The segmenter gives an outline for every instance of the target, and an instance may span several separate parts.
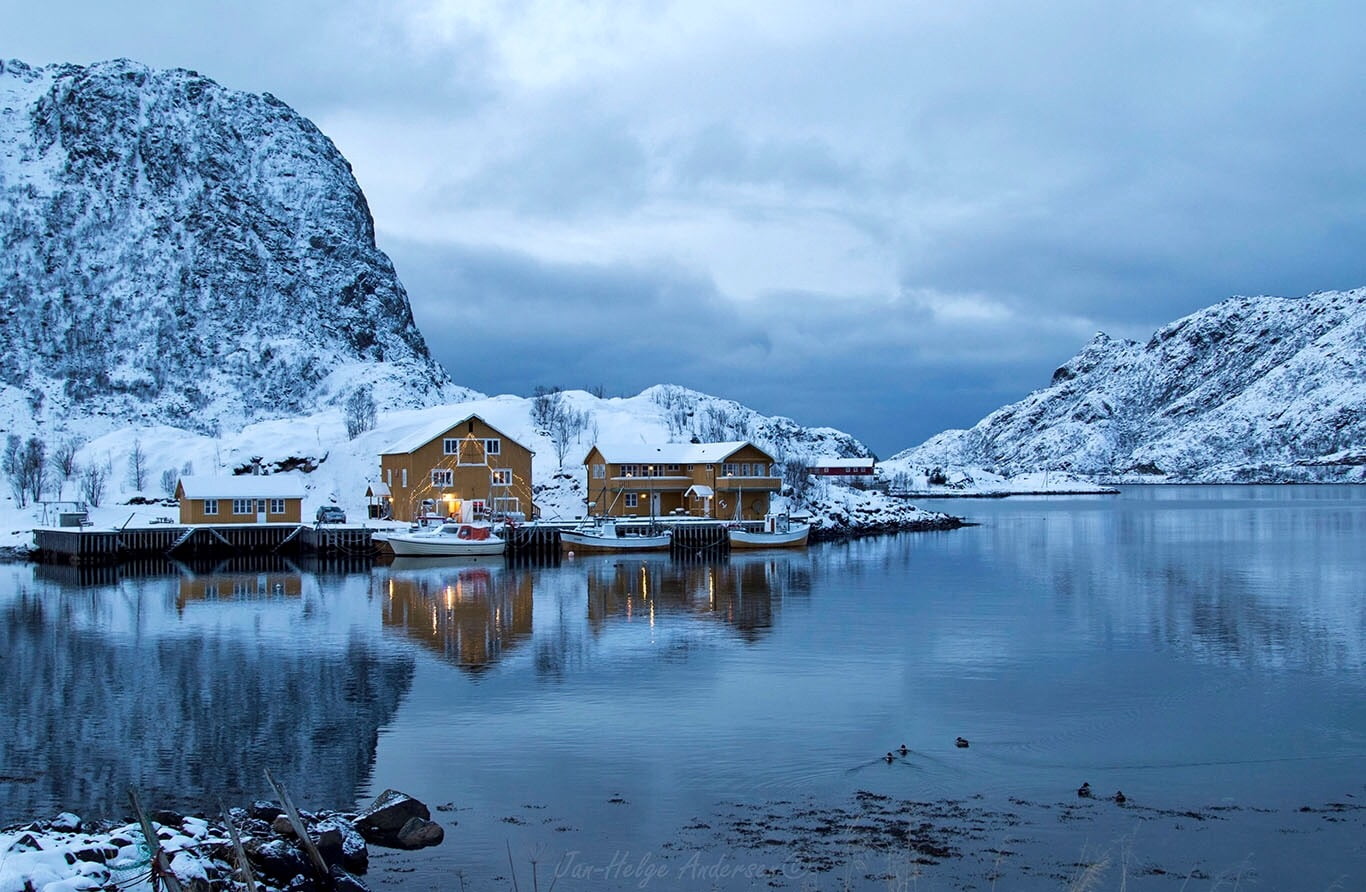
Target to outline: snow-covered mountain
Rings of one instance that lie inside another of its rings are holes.
[[[13,60],[0,63],[0,389],[0,411],[9,429],[60,430],[75,418],[95,433],[128,423],[190,425],[206,433],[266,418],[306,414],[343,400],[359,387],[371,386],[380,406],[413,407],[478,396],[452,384],[445,371],[431,359],[391,263],[376,247],[369,207],[344,158],[315,126],[274,97],[228,90],[190,70],[154,70],[126,60],[35,68]]]
[[[1053,374],[1051,385],[989,415],[969,430],[949,430],[890,459],[891,464],[907,466],[978,466],[1009,474],[1049,469],[1120,478],[1204,482],[1275,482],[1297,480],[1362,480],[1366,469],[1366,290],[1323,293],[1300,298],[1246,297],[1232,298],[1167,325],[1144,344],[1099,335]]]

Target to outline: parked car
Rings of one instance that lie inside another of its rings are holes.
[[[346,523],[346,515],[343,509],[335,505],[323,505],[318,508],[315,517],[317,523]]]

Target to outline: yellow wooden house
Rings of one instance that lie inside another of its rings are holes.
[[[656,444],[595,444],[583,461],[587,471],[588,500],[594,503],[589,513],[619,517],[690,516],[748,520],[760,519],[768,512],[771,496],[780,490],[783,482],[775,467],[775,458],[750,442],[736,441],[716,443]]]
[[[452,424],[447,422],[418,431],[389,446],[380,455],[380,481],[387,489],[391,514],[394,520],[412,522],[422,515],[466,517],[487,516],[532,518],[532,451],[474,414]]]
[[[291,476],[275,475],[238,475],[217,477],[189,476],[179,478],[175,493],[179,503],[180,524],[230,524],[301,523],[304,488],[301,482]]]

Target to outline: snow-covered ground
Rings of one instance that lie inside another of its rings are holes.
[[[90,507],[90,519],[96,528],[148,525],[162,516],[178,520],[178,510],[169,500],[179,475],[231,475],[259,461],[265,470],[296,476],[305,490],[303,517],[310,518],[321,504],[341,505],[352,522],[365,522],[367,483],[378,479],[380,451],[395,441],[448,420],[451,425],[473,414],[534,451],[535,501],[544,519],[572,519],[585,514],[586,475],[581,461],[594,442],[679,442],[695,436],[710,440],[751,440],[778,457],[830,457],[867,452],[855,438],[830,428],[804,428],[789,419],[763,416],[734,402],[664,384],[631,397],[602,399],[580,390],[562,393],[563,406],[585,416],[584,429],[563,446],[563,467],[553,439],[532,423],[533,398],[504,395],[426,408],[379,413],[375,428],[349,440],[342,411],[330,408],[307,416],[260,422],[216,437],[168,426],[125,427],[81,444],[74,457],[78,468],[95,466],[103,470],[107,489],[98,507]],[[932,519],[906,501],[836,485],[816,483],[804,504],[789,507],[810,512],[817,529],[836,530],[862,525],[879,528],[895,523],[916,524]],[[60,443],[47,443],[50,484],[41,504],[20,508],[11,491],[0,498],[0,547],[13,553],[30,547],[33,527],[57,524],[58,500],[85,502],[79,474],[66,481],[54,469],[51,454]],[[144,470],[143,486],[134,487],[132,467],[138,453]],[[128,504],[141,499],[152,504]]]
[[[1068,472],[1056,471],[1031,471],[1008,477],[979,467],[928,467],[908,459],[893,459],[882,464],[879,470],[891,493],[907,497],[922,497],[1002,496],[1032,494],[1083,494],[1112,492],[1111,488]]]

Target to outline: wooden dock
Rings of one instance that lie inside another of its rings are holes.
[[[151,557],[165,557],[180,560],[245,556],[316,554],[326,556],[373,556],[372,530],[364,527],[339,525],[315,526],[288,524],[175,525],[169,524],[109,529],[79,528],[38,528],[33,531],[37,560],[50,563],[93,564],[110,564]]]
[[[371,559],[377,552],[371,527],[344,525],[254,524],[218,525],[165,525],[108,529],[53,527],[34,529],[37,561],[81,565],[113,564],[149,558],[167,558],[176,560],[215,559],[244,556],[316,556],[320,558]],[[535,562],[559,559],[561,531],[577,526],[578,521],[563,522],[534,522],[514,527],[506,532],[509,558]],[[672,552],[695,554],[729,551],[726,521],[685,518],[657,519],[654,524],[672,530]],[[645,533],[652,525],[647,521],[618,520],[617,528],[626,533]],[[759,528],[759,522],[748,522],[746,527]]]

